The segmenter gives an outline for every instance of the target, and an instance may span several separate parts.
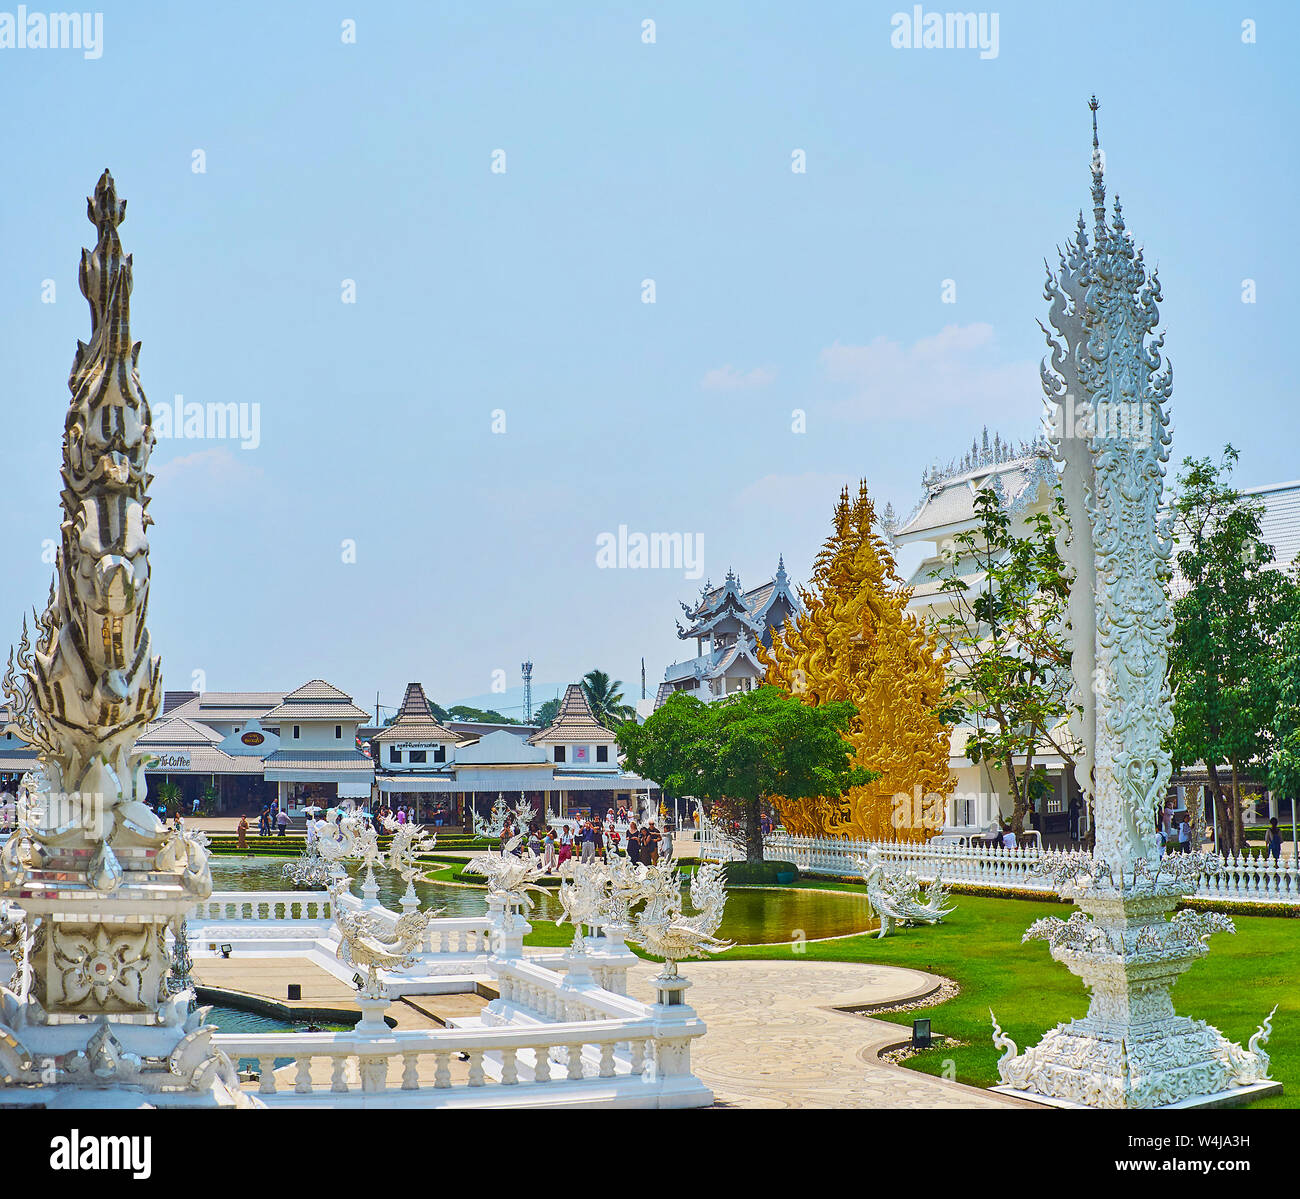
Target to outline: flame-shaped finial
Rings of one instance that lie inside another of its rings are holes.
[[[124,218],[127,201],[118,199],[114,181],[107,167],[97,182],[93,197],[87,197],[87,210],[90,221],[96,225],[97,230],[102,230],[106,223],[116,227]]]
[[[1089,107],[1092,113],[1093,149],[1091,162],[1095,241],[1099,249],[1104,239],[1106,228],[1105,193],[1103,157],[1099,145],[1097,121],[1098,100],[1095,94],[1089,99]]]

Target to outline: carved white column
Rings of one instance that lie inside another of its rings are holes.
[[[1068,607],[1075,695],[1083,710],[1071,723],[1079,746],[1077,780],[1092,804],[1096,851],[1045,856],[1037,864],[1079,908],[1068,920],[1045,918],[1032,925],[1024,939],[1047,939],[1052,956],[1081,978],[1092,993],[1087,1017],[1060,1025],[1023,1054],[993,1021],[1003,1090],[1056,1104],[1122,1108],[1244,1100],[1281,1087],[1267,1083],[1267,1017],[1245,1050],[1203,1022],[1176,1015],[1170,991],[1179,976],[1206,952],[1209,934],[1233,929],[1226,916],[1185,911],[1169,917],[1203,871],[1215,872],[1221,864],[1200,854],[1164,854],[1155,828],[1172,772],[1166,741],[1173,723],[1166,659],[1173,621],[1166,592],[1171,543],[1160,509],[1170,442],[1165,405],[1171,390],[1171,372],[1161,362],[1162,335],[1155,335],[1160,287],[1126,230],[1118,200],[1108,223],[1094,100],[1092,190],[1094,223],[1091,246],[1082,217],[1047,285],[1050,357],[1041,370],[1069,521],[1060,549],[1074,576]]]
[[[146,755],[135,753],[135,741],[160,709],[163,677],[146,628],[150,576],[148,464],[155,433],[136,367],[140,348],[129,332],[132,259],[123,252],[118,230],[127,209],[106,170],[86,206],[97,233],[95,248],[81,252],[80,285],[91,311],[91,337],[75,351],[63,445],[61,537],[49,601],[29,646],[26,625],[3,680],[12,718],[6,729],[38,749],[45,791],[24,790],[24,823],[0,851],[0,898],[18,899],[24,912],[21,927],[4,930],[16,936],[24,962],[10,990],[0,990],[0,1042],[19,1047],[26,1065],[4,1071],[11,1083],[0,1088],[0,1104],[46,1104],[50,1087],[65,1091],[55,1102],[76,1106],[68,1091],[97,1091],[91,1106],[160,1104],[248,1104],[227,1058],[209,1047],[214,1029],[188,1010],[193,996],[187,987],[169,995],[166,931],[213,890],[203,838],[169,832],[146,805]]]

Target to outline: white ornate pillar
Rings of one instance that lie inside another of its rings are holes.
[[[1244,1050],[1204,1022],[1176,1015],[1170,992],[1178,977],[1206,952],[1209,934],[1233,929],[1227,916],[1174,910],[1203,871],[1216,872],[1221,863],[1202,854],[1164,854],[1156,829],[1172,770],[1166,743],[1173,721],[1166,659],[1173,621],[1166,590],[1172,541],[1160,507],[1170,440],[1165,404],[1171,392],[1171,372],[1161,364],[1162,335],[1155,335],[1160,287],[1125,228],[1118,198],[1108,224],[1094,100],[1092,190],[1094,225],[1091,247],[1082,217],[1046,289],[1053,329],[1042,373],[1069,522],[1061,550],[1074,576],[1068,608],[1075,693],[1083,711],[1071,723],[1079,748],[1077,778],[1092,805],[1095,853],[1055,855],[1041,867],[1079,908],[1068,920],[1041,918],[1024,939],[1046,939],[1053,957],[1082,978],[1092,995],[1087,1016],[1051,1029],[1037,1046],[1020,1054],[994,1021],[995,1043],[1003,1049],[999,1089],[1053,1104],[1121,1108],[1239,1102],[1281,1088],[1268,1082],[1267,1019]]]
[[[61,538],[49,600],[30,646],[26,626],[3,680],[12,718],[5,729],[38,749],[43,789],[24,788],[24,822],[0,851],[0,898],[18,901],[24,916],[0,927],[20,966],[9,989],[0,989],[0,1104],[115,1106],[249,1105],[227,1058],[209,1045],[214,1029],[189,1010],[192,991],[169,992],[166,931],[212,891],[203,839],[167,830],[147,805],[146,758],[134,744],[161,707],[162,675],[146,626],[150,578],[148,464],[155,435],[136,367],[140,348],[129,331],[132,260],[124,254],[118,232],[126,207],[106,170],[86,206],[98,234],[95,249],[82,251],[79,285],[91,308],[91,334],[74,355],[63,446]]]

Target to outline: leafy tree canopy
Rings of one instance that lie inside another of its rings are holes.
[[[762,802],[775,795],[790,799],[842,795],[848,788],[872,781],[873,773],[852,765],[853,747],[843,738],[856,711],[848,701],[811,706],[772,687],[764,686],[709,704],[683,693],[673,694],[642,726],[629,721],[618,728],[618,742],[629,767],[657,782],[669,793],[727,805],[741,827],[748,860],[762,861],[762,843],[759,822]]]

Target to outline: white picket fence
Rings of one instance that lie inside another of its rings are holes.
[[[1047,896],[1056,892],[1048,873],[1037,868],[1048,866],[1062,851],[1032,847],[1009,849],[968,845],[879,842],[799,837],[777,832],[764,838],[765,858],[795,862],[802,873],[853,876],[859,873],[856,861],[874,847],[884,860],[899,863],[925,880],[940,878],[946,883],[985,887],[996,890],[1040,892]],[[1276,862],[1270,857],[1227,856],[1222,874],[1201,877],[1195,894],[1197,898],[1300,905],[1300,871],[1295,860]],[[713,834],[701,843],[701,857],[730,861],[743,856],[736,847]]]

